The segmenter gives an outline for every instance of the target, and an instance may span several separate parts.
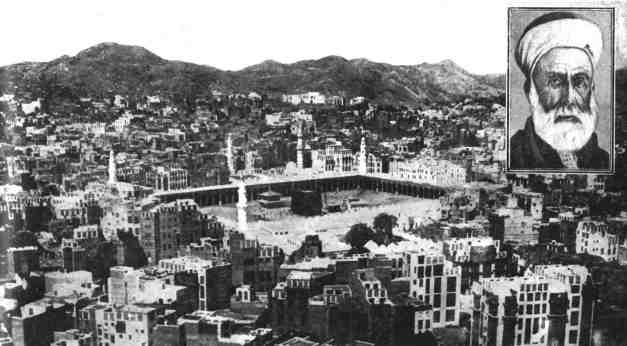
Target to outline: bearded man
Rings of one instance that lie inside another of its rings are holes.
[[[510,138],[510,169],[609,169],[609,154],[598,146],[595,130],[598,119],[598,108],[594,93],[594,78],[595,68],[603,47],[602,33],[597,25],[572,13],[553,12],[540,17],[530,23],[519,40],[515,53],[516,61],[526,78],[524,90],[531,107],[531,116],[527,119],[524,129],[518,131]]]

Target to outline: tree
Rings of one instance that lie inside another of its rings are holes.
[[[385,234],[389,238],[391,238],[393,229],[398,225],[398,218],[393,215],[385,213],[380,213],[374,218],[373,223],[373,227],[377,233],[381,233]]]
[[[375,234],[373,230],[365,223],[359,223],[353,225],[350,229],[345,236],[345,241],[350,244],[352,248],[357,249],[363,248],[366,243],[374,238]]]

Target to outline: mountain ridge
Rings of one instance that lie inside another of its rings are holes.
[[[206,95],[215,89],[226,92],[243,92],[254,91],[265,94],[317,91],[335,95],[364,96],[377,102],[387,103],[418,104],[426,102],[445,102],[471,97],[490,98],[502,96],[504,88],[504,75],[477,75],[470,73],[449,59],[436,63],[423,63],[412,65],[395,65],[372,61],[363,58],[349,59],[336,55],[287,63],[269,60],[234,71],[221,70],[212,66],[165,59],[143,47],[107,42],[103,42],[80,51],[74,56],[65,55],[47,62],[26,62],[0,67],[0,90],[6,91],[16,86],[37,96],[57,98],[75,98],[85,96],[100,96],[112,92],[136,96],[158,93],[168,94],[179,101]]]

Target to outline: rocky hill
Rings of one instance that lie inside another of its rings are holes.
[[[348,97],[363,96],[379,102],[416,104],[428,101],[449,101],[469,97],[494,97],[502,94],[504,89],[504,75],[477,76],[468,72],[449,60],[434,64],[402,65],[398,66],[361,59],[348,60],[337,56],[330,56],[316,60],[304,60],[289,65],[270,60],[236,71],[224,71],[208,66],[164,59],[141,47],[121,45],[114,43],[102,43],[82,51],[75,56],[63,56],[49,62],[23,63],[0,67],[0,90],[5,92],[16,89],[30,92],[34,95],[55,99],[86,97],[100,97],[112,92],[134,96],[140,96],[160,93],[172,96],[178,102],[206,95],[214,89],[229,92],[288,93],[310,91],[318,91],[331,94],[342,94]]]

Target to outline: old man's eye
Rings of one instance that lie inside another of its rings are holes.
[[[588,84],[588,79],[584,76],[576,76],[573,80],[573,86],[576,88],[587,88]]]
[[[549,77],[548,81],[548,85],[553,88],[560,88],[562,85],[562,79],[558,77],[554,76],[553,77]]]

